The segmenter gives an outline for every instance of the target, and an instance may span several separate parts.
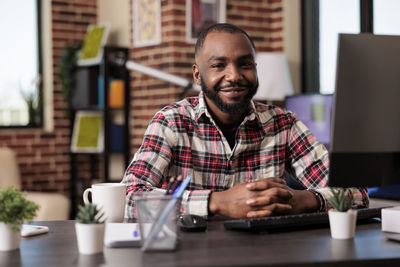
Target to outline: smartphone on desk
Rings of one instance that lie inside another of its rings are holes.
[[[42,226],[27,224],[23,224],[21,228],[21,236],[24,237],[32,236],[42,234],[47,233],[49,232],[49,228],[46,226]]]

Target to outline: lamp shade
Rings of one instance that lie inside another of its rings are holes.
[[[256,56],[257,70],[259,82],[259,87],[257,92],[253,99],[256,100],[284,100],[286,95],[293,95],[293,89],[286,57],[283,53],[277,53],[268,52],[264,53],[258,53]]]

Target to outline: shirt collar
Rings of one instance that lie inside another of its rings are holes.
[[[209,118],[213,121],[213,120],[207,108],[203,91],[200,91],[200,92],[198,96],[199,101],[198,104],[195,109],[195,120],[197,121],[203,116],[205,116]],[[254,102],[250,100],[250,105],[249,103],[250,109],[249,114],[244,118],[244,122],[257,120],[260,124],[262,122],[261,121]]]

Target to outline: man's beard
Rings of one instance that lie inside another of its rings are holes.
[[[217,92],[221,90],[221,87],[218,85],[214,87],[215,92],[208,89],[203,79],[200,77],[201,83],[201,87],[203,92],[222,112],[230,114],[240,114],[244,115],[248,113],[249,107],[250,102],[254,95],[256,94],[258,86],[258,80],[256,86],[250,83],[244,87],[249,90],[244,100],[240,103],[234,104],[229,104],[224,102],[220,97]],[[234,86],[240,87],[244,86],[236,83],[232,83],[228,86],[236,87]]]

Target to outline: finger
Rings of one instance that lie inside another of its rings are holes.
[[[284,213],[288,213],[292,208],[292,206],[288,204],[275,203],[273,204],[263,208],[265,209],[255,210],[249,211],[246,216],[249,218],[262,217],[270,216],[272,215]]]
[[[251,211],[246,214],[247,217],[249,218],[266,217],[272,215],[272,212],[269,210],[259,210],[257,211]]]
[[[174,192],[179,185],[181,183],[183,179],[181,175],[180,174],[177,178],[176,176],[175,182],[174,180],[171,186],[170,191],[171,193]]]
[[[286,187],[286,183],[284,179],[278,178],[268,178],[264,179],[253,182],[247,184],[246,187],[249,190],[264,190],[273,187],[279,187],[284,188]]]
[[[288,202],[293,196],[293,194],[289,191],[285,189],[277,188],[275,188],[277,187],[266,190],[265,192],[269,193],[267,194],[248,199],[245,203],[251,207],[252,207],[269,205],[273,203]]]

